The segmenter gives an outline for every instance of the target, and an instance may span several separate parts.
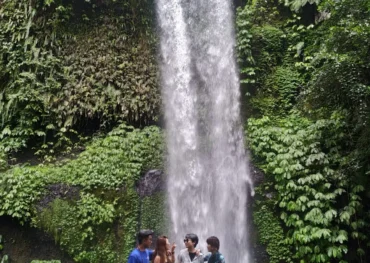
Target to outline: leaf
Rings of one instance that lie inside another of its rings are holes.
[[[343,230],[340,230],[338,235],[335,240],[335,241],[340,243],[342,244],[343,242],[348,240],[348,235],[347,231]]]
[[[11,131],[9,127],[8,126],[6,127],[2,130],[1,136],[3,139],[4,135],[11,135],[12,132]]]
[[[346,211],[342,211],[340,214],[340,221],[343,222],[349,222],[351,215]]]
[[[45,132],[41,131],[35,131],[36,135],[41,137],[46,135]]]
[[[328,210],[325,214],[325,216],[330,222],[333,218],[337,217],[337,213],[336,210],[332,209],[330,210]]]

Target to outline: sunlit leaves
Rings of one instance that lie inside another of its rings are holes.
[[[297,12],[303,7],[308,4],[316,4],[320,3],[320,0],[281,0],[279,1],[284,2],[285,5],[290,7],[292,10]]]
[[[0,215],[7,215],[18,219],[22,224],[30,219],[32,211],[32,205],[44,191],[43,187],[48,180],[42,169],[28,169],[16,168],[12,170],[1,174],[0,179]]]
[[[278,194],[278,204],[281,210],[280,218],[290,230],[287,234],[287,243],[295,245],[296,257],[312,262],[327,262],[331,258],[342,259],[347,252],[347,247],[350,233],[352,238],[359,238],[357,227],[364,227],[364,224],[354,218],[356,210],[361,208],[360,198],[357,193],[363,192],[364,188],[355,184],[349,193],[339,185],[344,182],[339,180],[340,174],[333,167],[339,163],[335,151],[333,156],[323,150],[328,145],[328,141],[335,140],[322,132],[323,130],[332,129],[332,136],[340,135],[341,124],[340,119],[320,120],[315,123],[293,115],[277,123],[266,117],[259,119],[250,119],[248,126],[248,135],[251,148],[262,163],[268,176],[273,176],[272,178],[276,183],[275,187]],[[345,205],[337,205],[337,203],[345,194],[349,200]],[[355,231],[348,232],[349,225]],[[320,247],[312,246],[319,241]]]
[[[64,183],[70,185],[78,185],[83,189],[115,189],[137,181],[140,177],[143,171],[154,168],[162,168],[164,147],[162,134],[157,127],[148,127],[142,130],[138,130],[124,124],[122,124],[115,129],[105,138],[96,139],[87,147],[86,151],[80,154],[77,159],[68,162],[63,165],[56,166],[24,167],[16,167],[0,175],[0,215],[8,215],[18,219],[22,222],[28,221],[32,214],[32,206],[37,199],[44,191],[44,185],[52,183]],[[81,201],[83,206],[90,206],[87,210],[96,210],[96,213],[102,213],[102,211],[111,210],[111,207],[104,204],[87,203],[95,201],[86,195],[86,203],[83,203],[85,199]],[[109,213],[104,216],[99,216],[99,218],[106,218],[102,221],[109,221]],[[88,213],[85,211],[80,213]],[[90,221],[95,219],[91,218]]]

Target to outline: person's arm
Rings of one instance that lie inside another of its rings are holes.
[[[204,257],[202,253],[200,251],[199,258],[199,263],[204,263]]]
[[[154,250],[147,249],[149,257],[149,261],[152,261],[153,259]]]
[[[196,249],[196,253],[195,251],[196,254],[197,262],[202,263],[204,263],[204,258],[202,252],[201,253],[200,249]]]
[[[204,261],[207,262],[209,259],[211,255],[212,254],[208,254],[204,257]]]
[[[175,263],[176,258],[175,257],[175,253],[176,245],[174,242],[171,247],[171,249],[170,253],[171,253],[170,257],[170,261],[171,263]]]
[[[177,261],[178,259],[178,262],[176,263],[185,263],[182,261],[181,254],[182,253],[179,253]]]
[[[175,251],[172,251],[171,254],[170,258],[168,259],[170,259],[170,263],[175,263],[176,260],[175,255]]]
[[[161,263],[160,257],[158,256],[156,256],[153,262],[154,263]]]
[[[130,255],[127,263],[137,263],[138,262],[135,257],[134,255]]]

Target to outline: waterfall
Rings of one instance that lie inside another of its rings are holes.
[[[160,51],[161,81],[165,112],[168,150],[168,195],[172,224],[172,235],[179,248],[184,248],[183,237],[188,233],[196,233],[200,240],[199,247],[206,253],[206,238],[213,235],[219,237],[221,245],[220,250],[224,255],[227,263],[249,263],[247,220],[247,192],[251,181],[248,169],[248,160],[245,152],[243,131],[240,119],[240,97],[238,71],[234,53],[235,43],[234,22],[231,0],[156,0],[157,11],[160,34]]]

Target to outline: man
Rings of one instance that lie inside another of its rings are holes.
[[[149,230],[142,230],[138,233],[137,237],[138,241],[138,245],[130,254],[128,261],[128,263],[149,263],[152,258],[153,251],[148,249],[151,246],[152,242],[153,231]]]
[[[180,251],[178,258],[178,262],[176,263],[192,263],[190,262],[199,263],[204,263],[203,256],[200,252],[200,250],[195,249],[197,245],[199,240],[197,235],[193,234],[188,234],[185,236],[184,243],[186,248]]]
[[[214,236],[212,236],[207,239],[207,246],[208,252],[210,252],[204,259],[204,261],[206,261],[209,263],[225,263],[225,261],[224,257],[219,251],[219,249],[220,243],[218,238]]]

